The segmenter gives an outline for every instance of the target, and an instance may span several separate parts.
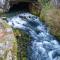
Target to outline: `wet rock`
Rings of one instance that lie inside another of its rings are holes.
[[[4,60],[17,60],[17,56],[16,58],[17,54],[17,47],[16,40],[13,33],[12,28],[9,26],[8,25],[6,22],[1,19],[0,20],[0,58],[1,56],[0,60],[2,58]]]

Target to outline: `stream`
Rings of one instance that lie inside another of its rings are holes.
[[[21,30],[25,32],[29,35],[31,36],[31,45],[32,46],[28,47],[28,60],[60,60],[60,46],[59,42],[55,39],[55,37],[50,34],[49,35],[49,31],[47,27],[45,26],[47,25],[43,25],[45,24],[41,22],[39,18],[39,17],[36,16],[29,13],[21,13],[17,15],[9,18],[7,18],[7,22],[11,27],[20,29]]]

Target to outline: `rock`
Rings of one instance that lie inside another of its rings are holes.
[[[18,4],[20,2],[28,2],[32,1],[33,2],[37,0],[0,0],[0,12],[8,12],[10,8],[11,7],[15,4]]]
[[[41,12],[42,8],[42,7],[41,3],[37,2],[33,3],[32,2],[29,6],[29,8],[30,12],[31,12],[35,15],[39,16]]]
[[[5,23],[7,22],[1,19],[0,20],[0,57],[4,60],[17,60],[17,45],[16,40],[13,33],[12,28],[9,26],[7,25],[9,24]]]
[[[10,6],[9,1],[11,0],[0,0],[0,12],[7,12],[9,10]]]
[[[51,0],[53,5],[57,8],[60,8],[60,0]]]
[[[7,55],[7,59],[5,60],[12,60],[12,54],[10,50]]]

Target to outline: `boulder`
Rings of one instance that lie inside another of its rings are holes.
[[[8,2],[11,0],[0,0],[0,12],[7,12],[8,11],[10,7],[10,3]]]
[[[7,25],[9,24],[5,23],[7,22],[1,19],[0,20],[0,59],[5,60],[17,60],[17,45],[16,40],[13,33],[12,28],[9,26]]]

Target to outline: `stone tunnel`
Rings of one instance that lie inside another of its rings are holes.
[[[40,14],[40,12],[42,8],[41,9],[41,4],[36,0],[25,0],[27,1],[23,0],[4,0],[6,1],[3,0],[3,2],[0,1],[0,11],[3,12],[9,12],[14,11],[12,12],[16,11],[20,11],[19,10],[26,12],[25,11],[29,12],[33,12],[35,15],[36,13]]]

